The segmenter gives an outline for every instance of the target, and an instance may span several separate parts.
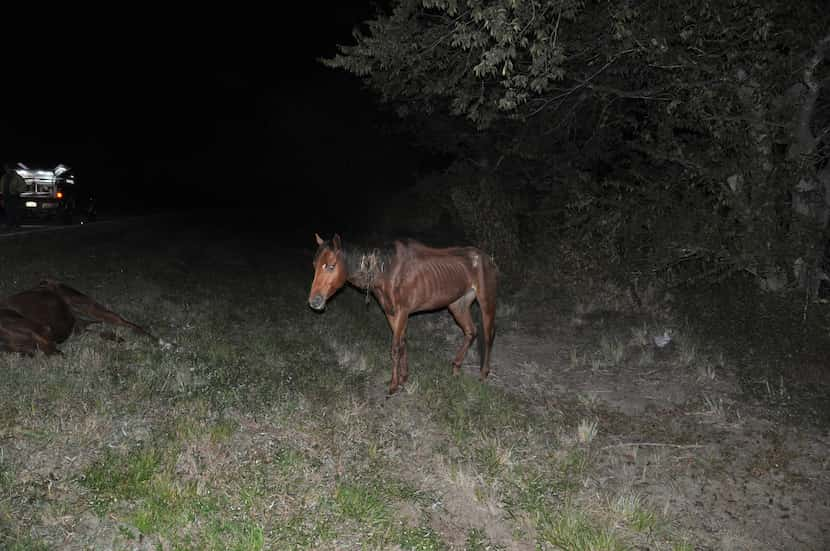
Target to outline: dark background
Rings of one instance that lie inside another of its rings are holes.
[[[94,191],[100,211],[145,212],[161,209],[204,207],[235,212],[256,211],[273,226],[285,227],[301,225],[326,231],[349,221],[370,217],[380,196],[411,184],[419,165],[429,161],[415,153],[406,136],[389,124],[392,115],[382,113],[358,80],[344,72],[325,68],[316,59],[333,55],[338,43],[350,43],[353,26],[373,14],[369,3],[351,3],[250,9],[236,5],[231,13],[202,7],[177,13],[143,4],[135,11],[104,8],[79,12],[43,6],[41,13],[16,14],[3,20],[5,65],[1,81],[3,110],[0,114],[0,161],[51,165],[61,162],[74,167],[79,182]]]

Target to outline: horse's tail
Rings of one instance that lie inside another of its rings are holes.
[[[499,268],[491,257],[487,255],[481,265],[482,270],[480,294],[478,295],[479,311],[477,321],[479,325],[479,335],[480,371],[482,380],[488,376],[490,369],[490,365],[492,346],[495,333],[495,319]]]

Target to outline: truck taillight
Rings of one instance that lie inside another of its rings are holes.
[[[58,191],[56,194],[56,198],[61,199],[62,199],[64,195],[62,191]]]

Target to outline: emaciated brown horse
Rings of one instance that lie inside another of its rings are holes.
[[[11,296],[0,301],[0,351],[15,352],[31,355],[40,350],[47,354],[59,354],[56,344],[63,342],[72,334],[84,330],[88,325],[101,322],[128,327],[137,333],[157,339],[141,327],[127,320],[98,303],[88,296],[62,283],[46,278],[37,287]],[[108,333],[101,336],[109,337]]]
[[[458,374],[467,351],[477,334],[471,311],[472,302],[478,301],[481,312],[482,331],[480,373],[481,381],[489,375],[491,349],[495,331],[497,268],[488,255],[473,247],[432,248],[415,241],[395,241],[393,247],[387,251],[345,247],[337,234],[328,242],[315,233],[318,248],[313,263],[315,273],[309,296],[309,307],[319,311],[324,309],[327,300],[347,282],[374,295],[386,316],[392,331],[392,374],[388,393],[393,395],[408,378],[408,367],[405,335],[409,316],[414,313],[448,308],[464,334],[464,341],[452,362],[454,374]]]

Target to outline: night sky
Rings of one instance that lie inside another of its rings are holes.
[[[197,206],[225,207],[275,204],[281,217],[326,219],[334,206],[360,209],[371,196],[410,184],[418,163],[406,136],[390,130],[391,115],[382,112],[354,76],[323,67],[316,58],[333,55],[337,43],[350,43],[353,26],[373,14],[369,3],[348,2],[348,7],[325,7],[317,3],[291,7],[210,9],[201,7],[180,14],[142,4],[137,11],[106,9],[57,13],[43,6],[44,13],[3,19],[5,67],[1,80],[3,110],[0,116],[0,160],[33,164],[67,163],[76,170],[78,181],[93,189],[102,208],[145,209]]]

